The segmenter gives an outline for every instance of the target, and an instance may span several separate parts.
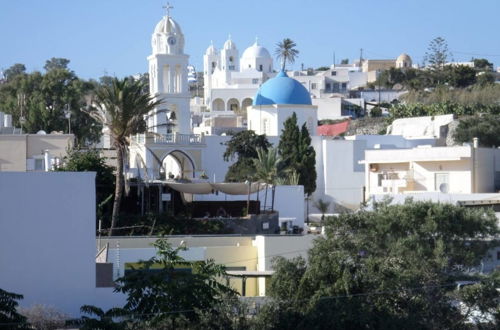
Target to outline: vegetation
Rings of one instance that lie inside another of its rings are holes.
[[[281,59],[281,71],[285,71],[286,64],[288,61],[291,65],[294,63],[297,56],[298,56],[299,52],[295,47],[297,46],[295,42],[288,38],[286,38],[276,44],[275,54],[278,59]]]
[[[271,146],[265,135],[257,135],[253,130],[246,130],[248,131],[237,132],[226,144],[226,150],[223,155],[225,161],[233,160],[237,158],[236,162],[230,166],[226,174],[225,181],[228,182],[243,182],[247,180],[252,181],[257,181],[255,174],[255,165],[254,161],[258,159],[257,149],[261,149],[265,151]]]
[[[299,184],[304,186],[304,193],[309,196],[316,190],[316,181],[317,175],[315,167],[315,151],[311,144],[311,139],[305,123],[300,130],[297,124],[297,117],[294,112],[293,115],[286,120],[281,134],[278,148],[278,152],[281,158],[280,167],[279,171],[285,174],[293,172],[297,173],[299,177]]]
[[[45,63],[45,73],[36,71],[31,73],[26,73],[24,65],[18,63],[5,70],[5,80],[0,82],[0,110],[13,115],[13,124],[17,127],[21,127],[25,132],[35,133],[42,129],[47,132],[58,131],[68,133],[68,120],[65,112],[70,112],[71,133],[75,134],[77,145],[84,146],[98,141],[101,132],[102,126],[79,109],[86,105],[85,97],[95,89],[95,83],[79,79],[74,72],[68,68],[69,60],[60,58],[53,58]]]
[[[65,314],[57,310],[53,307],[39,304],[35,304],[29,308],[21,308],[20,313],[27,318],[27,322],[35,329],[40,330],[52,330],[64,328],[66,321],[69,317]]]
[[[29,329],[25,316],[21,315],[17,310],[18,304],[18,300],[24,299],[22,295],[13,293],[0,289],[0,329]]]
[[[127,149],[129,142],[129,136],[141,132],[145,130],[145,124],[143,116],[155,108],[161,101],[153,101],[153,97],[144,91],[142,83],[128,78],[120,79],[114,78],[110,85],[102,85],[96,92],[95,107],[87,109],[88,113],[99,122],[103,125],[108,127],[113,144],[117,154],[117,168],[115,174],[115,189],[110,231],[108,235],[113,236],[113,230],[117,225],[124,186],[123,166],[126,159]]]
[[[179,254],[183,247],[174,248],[164,239],[159,239],[153,244],[157,250],[157,256],[142,262],[134,269],[125,273],[125,275],[117,280],[116,291],[127,295],[127,303],[121,308],[115,308],[107,312],[92,306],[85,306],[81,309],[87,313],[96,315],[100,318],[85,318],[81,320],[85,327],[94,329],[98,328],[115,329],[109,323],[114,317],[118,317],[118,325],[124,327],[125,323],[129,328],[140,329],[176,328],[176,326],[189,327],[189,324],[196,324],[203,312],[210,311],[215,317],[218,312],[217,307],[222,305],[225,300],[236,297],[236,292],[230,288],[218,282],[217,279],[225,275],[225,267],[214,264],[212,260],[193,262],[184,260]]]
[[[477,137],[481,146],[486,147],[496,147],[500,146],[500,137],[498,133],[500,130],[500,115],[496,115],[486,114],[486,115],[470,117],[460,120],[459,125],[458,125],[454,134],[454,141],[460,144],[467,142],[472,142],[473,138]]]
[[[308,264],[301,258],[287,260],[282,257],[276,259],[274,265],[276,272],[270,281],[269,294],[275,300],[262,309],[258,320],[263,329],[311,328],[324,329],[399,329],[409,327],[423,329],[448,329],[465,328],[466,319],[452,303],[456,279],[471,279],[472,274],[463,271],[469,267],[476,266],[490,244],[482,239],[498,234],[494,212],[481,209],[468,209],[445,204],[407,201],[404,205],[391,206],[386,203],[376,205],[375,210],[342,215],[327,220],[326,237],[318,237],[309,253]],[[481,283],[479,293],[467,295],[467,304],[483,304],[482,297],[488,295],[498,296],[490,286],[485,288]],[[498,302],[489,298],[490,310],[499,313]]]
[[[258,155],[258,159],[254,159],[254,163],[256,171],[256,178],[260,181],[266,183],[265,196],[264,209],[266,209],[267,196],[268,190],[268,185],[272,185],[272,203],[271,210],[275,210],[274,209],[275,185],[277,184],[279,165],[281,161],[276,148],[269,148],[267,151],[262,149],[257,149]]]
[[[325,219],[325,215],[329,210],[330,206],[330,202],[324,201],[321,198],[314,202],[314,206],[320,211],[322,215],[321,218],[321,222],[323,223]]]
[[[63,162],[63,165],[56,169],[57,171],[84,172],[91,171],[96,173],[96,204],[97,220],[105,220],[105,227],[110,226],[109,220],[111,213],[111,209],[115,179],[114,168],[106,164],[104,158],[102,158],[97,150],[75,150],[69,150],[67,155]]]

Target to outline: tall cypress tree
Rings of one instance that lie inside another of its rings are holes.
[[[282,161],[280,168],[280,172],[287,172],[293,170],[300,161],[299,152],[300,132],[297,123],[297,117],[295,111],[284,123],[284,127],[281,134],[279,143],[278,148],[278,152]]]
[[[290,173],[294,171],[299,174],[299,184],[304,186],[304,192],[309,196],[316,190],[316,181],[317,175],[315,167],[315,151],[311,144],[311,138],[305,123],[300,130],[297,124],[297,116],[294,114],[285,121],[278,148],[279,154],[282,160],[280,168],[280,173]]]
[[[299,184],[304,185],[304,191],[309,197],[316,189],[316,183],[317,175],[315,165],[315,158],[316,156],[315,151],[311,144],[311,138],[308,130],[305,123],[301,126],[300,142],[299,146],[300,164],[300,169],[297,171],[300,175],[299,180]]]

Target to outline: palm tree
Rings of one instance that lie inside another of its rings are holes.
[[[269,184],[273,185],[272,196],[272,205],[271,209],[274,210],[274,201],[275,187],[276,181],[278,177],[278,166],[281,160],[277,152],[277,148],[269,148],[267,151],[261,148],[257,149],[258,159],[254,159],[254,163],[256,170],[256,177],[260,180],[266,183],[265,199],[264,206],[264,211],[266,207],[268,187]]]
[[[280,58],[281,60],[281,66],[282,64],[281,70],[283,71],[285,70],[285,66],[287,61],[291,64],[293,64],[299,52],[296,48],[295,50],[296,44],[291,39],[287,38],[285,38],[282,42],[278,42],[276,45],[275,54],[279,60]]]
[[[328,211],[330,206],[330,202],[324,201],[320,198],[314,204],[315,207],[322,213],[321,220],[322,224],[324,221],[325,215]]]
[[[145,126],[143,116],[160,104],[160,101],[154,101],[152,96],[144,92],[144,88],[142,83],[129,78],[120,79],[114,78],[111,84],[100,86],[95,95],[95,107],[90,107],[86,110],[91,116],[109,128],[110,135],[113,141],[113,145],[117,152],[117,163],[113,209],[109,236],[113,235],[113,231],[117,224],[124,187],[124,182],[123,167],[127,152],[127,148],[129,144],[129,137],[144,130]]]

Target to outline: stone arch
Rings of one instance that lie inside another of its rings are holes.
[[[216,98],[212,103],[212,110],[219,111],[224,111],[225,106],[225,102],[220,98]]]
[[[236,98],[232,98],[227,101],[227,105],[226,110],[229,111],[238,112],[240,108],[239,103],[239,102]]]
[[[196,168],[193,159],[185,152],[181,150],[175,149],[177,150],[172,150],[167,153],[162,157],[161,166],[159,170],[160,178],[163,176],[167,179],[169,179],[169,175],[173,175],[174,178],[184,178],[195,177],[195,172]]]
[[[247,110],[247,107],[251,106],[253,102],[251,98],[245,98],[244,100],[243,98],[242,104],[241,106],[242,110]]]

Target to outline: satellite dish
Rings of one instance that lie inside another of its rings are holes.
[[[40,135],[46,135],[47,134],[44,130],[40,130],[35,134]]]
[[[448,183],[443,183],[441,184],[440,184],[439,188],[440,192],[444,193],[448,193],[449,189],[449,187]]]

